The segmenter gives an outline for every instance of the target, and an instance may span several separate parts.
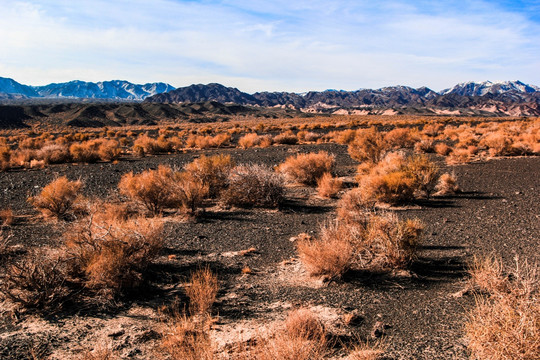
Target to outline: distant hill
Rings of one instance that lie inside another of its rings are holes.
[[[263,107],[281,107],[292,108],[307,112],[350,114],[419,114],[434,115],[441,114],[495,116],[540,116],[540,88],[517,81],[495,82],[486,81],[481,83],[470,82],[460,84],[439,93],[425,87],[415,89],[407,86],[396,86],[377,89],[364,89],[353,91],[334,90],[314,91],[301,94],[285,92],[259,92],[252,95],[233,88],[214,83],[206,85],[200,84],[179,88],[169,92],[147,97],[144,102],[163,103],[185,103],[199,101],[215,101],[245,105],[255,105]]]
[[[100,82],[95,83],[76,80],[64,83],[55,83],[43,86],[33,86],[23,85],[12,79],[0,77],[0,93],[6,94],[2,99],[48,98],[51,99],[91,99],[140,101],[145,99],[146,97],[174,90],[174,87],[165,83],[151,83],[140,85],[121,80],[117,80]]]

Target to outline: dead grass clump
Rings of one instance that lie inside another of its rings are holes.
[[[439,143],[435,145],[434,150],[438,155],[445,156],[449,155],[452,151],[452,148],[448,145],[444,143]]]
[[[436,192],[436,195],[449,195],[454,194],[460,191],[459,186],[457,182],[457,178],[455,174],[445,173],[441,175],[435,188]]]
[[[55,164],[66,163],[71,161],[71,156],[69,150],[66,145],[53,144],[49,144],[38,150],[36,155],[39,160],[43,160],[47,164]]]
[[[333,141],[337,142],[339,144],[349,144],[355,139],[356,135],[356,130],[351,129],[347,129],[339,132],[335,132],[332,137]]]
[[[288,145],[294,145],[298,143],[298,138],[292,131],[288,131],[277,135],[273,138],[273,142],[277,144]]]
[[[180,314],[176,314],[169,322],[165,331],[160,346],[161,350],[175,360],[215,360],[217,357],[215,353],[216,347],[209,333],[210,323],[209,319],[204,318],[202,321],[196,318],[190,318]]]
[[[354,222],[361,221],[364,217],[365,212],[374,208],[375,200],[371,197],[369,193],[366,193],[359,188],[355,188],[346,192],[339,201],[337,205],[337,218],[346,222]]]
[[[285,190],[283,186],[283,181],[282,177],[263,165],[251,164],[249,165],[240,165],[235,167],[229,175],[227,182],[228,186],[221,194],[221,199],[226,205],[244,207],[267,207],[271,208],[279,206],[283,202]]]
[[[133,151],[137,156],[152,155],[170,152],[172,149],[172,144],[164,138],[156,139],[158,140],[152,138],[147,135],[140,135],[134,142],[132,147]]]
[[[421,153],[431,153],[435,152],[434,140],[430,139],[423,139],[415,144],[414,147],[415,151]]]
[[[175,208],[179,206],[180,202],[176,189],[176,185],[175,172],[169,167],[160,165],[157,170],[148,170],[135,175],[131,172],[123,175],[118,186],[120,193],[143,205],[151,214],[156,215],[166,208]]]
[[[4,209],[0,210],[0,226],[10,226],[12,225],[14,221],[14,217],[13,210],[8,208],[6,209]]]
[[[75,143],[70,146],[69,150],[71,157],[75,162],[90,163],[94,163],[100,160],[99,147],[100,143],[95,140],[91,140],[85,142],[79,143]]]
[[[221,191],[227,187],[227,179],[230,172],[235,165],[234,161],[231,159],[230,155],[219,154],[219,155],[210,156],[208,157],[204,155],[185,166],[185,170],[195,178],[200,180],[200,182],[209,187],[209,197],[217,197]]]
[[[79,192],[83,185],[81,181],[70,181],[64,176],[59,178],[58,178],[43,188],[39,195],[29,198],[28,201],[46,216],[53,216],[57,218],[61,218],[64,216],[73,208],[74,204],[79,196]]]
[[[470,162],[471,160],[471,152],[467,149],[463,149],[455,148],[449,155],[446,160],[446,161],[449,165],[466,164]]]
[[[307,308],[301,308],[290,311],[284,323],[285,331],[290,338],[298,338],[310,340],[319,340],[324,338],[326,332],[323,324],[313,312],[313,311]]]
[[[50,310],[57,309],[63,305],[69,298],[72,293],[67,285],[68,277],[68,268],[66,259],[62,258],[59,253],[44,249],[40,249],[31,251],[15,261],[8,264],[6,270],[3,280],[0,284],[0,292],[6,298],[29,309]]]
[[[295,156],[288,157],[279,167],[278,170],[286,176],[289,180],[308,185],[315,185],[318,179],[322,177],[326,173],[331,172],[335,164],[335,159],[334,155],[331,155],[324,151],[321,151],[317,153],[299,154]]]
[[[89,351],[89,350],[84,352],[81,356],[76,359],[78,360],[115,360],[120,359],[116,356],[112,350],[108,349],[96,349],[98,350]]]
[[[395,128],[385,134],[384,139],[388,146],[394,149],[412,148],[416,140],[413,138],[411,130],[406,128]]]
[[[343,182],[341,179],[333,177],[330,172],[326,172],[320,177],[317,182],[317,190],[319,195],[323,197],[331,198],[337,197],[337,195],[341,190],[343,186]]]
[[[257,146],[260,144],[262,137],[255,133],[250,133],[245,135],[238,140],[238,144],[240,147],[245,149]]]
[[[312,276],[317,276],[322,275],[327,276],[331,279],[339,278],[353,266],[354,250],[352,237],[360,235],[355,232],[356,228],[351,227],[341,222],[334,222],[326,224],[321,227],[321,235],[319,239],[312,238],[311,236],[304,236],[300,237],[297,243],[297,248],[301,261],[305,265]]]
[[[364,162],[378,163],[384,156],[389,149],[389,145],[385,140],[383,135],[373,127],[369,129],[357,130],[356,132],[356,136],[353,141],[349,143],[348,151],[351,157],[357,161]]]
[[[67,252],[73,260],[72,269],[73,273],[82,278],[84,285],[107,297],[112,297],[139,286],[142,282],[146,268],[156,258],[163,246],[162,226],[158,221],[140,218],[123,221],[113,220],[98,222],[92,219],[76,224],[64,234]]]
[[[218,281],[217,276],[213,274],[209,268],[205,268],[197,271],[192,274],[190,281],[186,289],[186,293],[190,300],[189,306],[191,314],[196,315],[205,315],[211,313],[211,308],[216,298],[218,290]]]
[[[540,335],[539,274],[537,265],[530,266],[526,263],[522,265],[518,263],[515,270],[505,276],[500,260],[493,257],[482,259],[475,258],[471,271],[472,280],[482,289],[490,293],[489,297],[481,296],[477,298],[476,306],[469,314],[465,327],[468,348],[473,359],[493,359],[497,360],[508,359],[537,359],[540,352]]]

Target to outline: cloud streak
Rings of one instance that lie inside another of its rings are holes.
[[[304,91],[331,88],[352,89],[393,85],[428,86],[438,90],[466,80],[504,80],[517,79],[540,85],[540,24],[529,12],[539,1],[523,2],[520,7],[513,2],[473,2],[441,1],[436,3],[424,1],[383,1],[377,2],[344,0],[336,1],[242,1],[186,1],[158,0],[150,2],[141,0],[15,1],[0,0],[0,76],[8,76],[25,83],[41,84],[79,79],[93,81],[121,78],[137,82],[165,81],[177,86],[215,81],[247,91],[270,90]]]

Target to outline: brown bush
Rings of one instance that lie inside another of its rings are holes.
[[[0,171],[4,171],[8,169],[10,165],[11,155],[11,150],[9,146],[0,144]]]
[[[414,180],[414,185],[415,189],[425,194],[428,199],[435,188],[440,175],[439,168],[434,162],[430,161],[428,157],[424,155],[416,155],[408,158],[405,167],[405,171],[410,174],[411,178]]]
[[[0,226],[10,226],[13,224],[14,220],[14,215],[12,210],[8,208],[6,209],[4,209],[0,210]]]
[[[209,187],[200,180],[188,172],[180,172],[175,174],[175,183],[173,187],[174,195],[177,199],[180,210],[186,213],[194,215],[198,208],[202,207],[204,199],[209,195]]]
[[[416,152],[423,153],[431,153],[435,152],[434,140],[430,139],[425,139],[415,143],[414,148]]]
[[[313,311],[307,308],[301,308],[290,311],[285,321],[285,331],[290,338],[298,338],[318,341],[325,338],[326,332],[323,324],[313,312]]]
[[[69,151],[72,158],[75,162],[90,163],[94,163],[100,160],[99,149],[100,142],[93,140],[80,143],[75,143],[70,146]]]
[[[296,135],[291,131],[288,131],[277,135],[273,138],[273,142],[277,144],[290,145],[294,145],[298,143],[298,139]]]
[[[115,355],[113,351],[109,349],[95,349],[91,351],[89,350],[85,351],[81,356],[76,359],[78,360],[115,360],[119,359],[119,357]]]
[[[454,194],[460,191],[459,187],[457,183],[457,177],[453,174],[446,173],[441,175],[435,188],[437,195],[447,195]]]
[[[177,208],[181,203],[175,186],[176,180],[175,172],[169,167],[160,165],[157,170],[148,170],[136,175],[131,172],[123,175],[118,186],[120,193],[136,201],[145,207],[151,214],[156,215],[166,208]]]
[[[122,153],[119,142],[114,140],[108,140],[101,142],[98,148],[98,154],[101,159],[107,161],[112,161],[118,159]]]
[[[214,136],[207,135],[209,136],[190,135],[186,141],[186,146],[190,148],[197,148],[201,149],[212,148],[217,148],[224,147],[230,145],[231,135],[223,133],[224,134],[218,134]]]
[[[203,315],[211,313],[211,308],[216,298],[218,290],[218,279],[208,267],[197,271],[192,274],[190,281],[186,289],[186,293],[190,300],[190,305],[189,303],[190,310],[193,315]]]
[[[346,192],[339,201],[337,205],[337,215],[338,219],[348,222],[354,221],[354,222],[362,220],[365,212],[373,209],[376,201],[370,194],[365,192],[360,188],[355,188]]]
[[[177,360],[216,360],[216,354],[215,356],[216,347],[209,333],[209,319],[205,318],[201,321],[195,318],[189,318],[184,315],[176,314],[168,323],[163,335],[160,348],[172,359]]]
[[[69,150],[66,145],[51,144],[47,144],[42,148],[37,151],[36,155],[37,159],[42,160],[47,164],[55,164],[66,163],[71,161],[71,156]]]
[[[258,146],[260,145],[262,138],[262,137],[255,133],[250,133],[245,135],[238,140],[238,145],[242,148],[248,148]]]
[[[445,156],[449,155],[452,151],[452,148],[446,144],[444,143],[439,143],[435,145],[434,149],[435,153],[439,154],[440,155]]]
[[[467,149],[454,149],[449,155],[446,160],[448,164],[452,165],[459,164],[465,164],[470,162],[471,160],[471,154],[469,150]]]
[[[79,192],[83,185],[81,181],[69,181],[65,176],[56,179],[42,189],[39,195],[28,199],[29,202],[46,216],[53,216],[57,218],[60,218],[64,216],[72,209],[74,204],[79,196]]]
[[[318,179],[317,184],[317,190],[319,195],[323,197],[330,198],[336,197],[341,190],[343,186],[343,182],[341,179],[333,177],[329,172],[323,174],[323,176]]]
[[[322,177],[326,172],[331,172],[335,164],[335,157],[324,151],[321,151],[317,153],[299,154],[295,156],[288,157],[278,168],[279,172],[283,173],[289,180],[308,185],[315,185],[318,179]]]
[[[133,142],[133,151],[136,155],[141,156],[151,154],[151,155],[170,152],[172,149],[172,144],[164,138],[161,138],[157,140],[152,138],[147,135],[141,135]]]
[[[252,165],[240,165],[234,168],[231,172],[228,179],[228,188],[221,193],[221,200],[227,205],[243,207],[277,207],[284,201],[284,190],[282,177],[263,165],[250,164]]]
[[[4,297],[29,309],[51,310],[55,310],[61,307],[69,298],[72,292],[67,285],[68,279],[68,268],[66,259],[62,258],[59,253],[51,250],[43,249],[31,251],[17,260],[8,264],[3,280],[0,284],[0,292]]]
[[[389,146],[384,139],[383,135],[373,127],[369,129],[357,130],[355,139],[349,143],[348,151],[351,157],[356,160],[362,162],[378,163],[385,155],[389,148]]]
[[[350,228],[345,228],[341,222],[336,222],[323,225],[321,228],[321,235],[319,240],[306,235],[300,236],[297,244],[297,248],[300,259],[307,268],[310,274],[314,276],[323,275],[327,276],[331,279],[339,278],[351,268],[353,264],[354,254],[353,242],[351,239],[351,232],[342,230],[350,230]]]
[[[100,217],[96,217],[76,224],[64,234],[65,243],[72,262],[72,272],[83,279],[85,286],[98,292],[106,297],[112,297],[139,286],[142,282],[146,268],[156,258],[163,246],[162,226],[158,221],[141,218],[131,219],[126,221],[108,220],[97,222]]]
[[[209,194],[212,198],[218,196],[221,191],[226,188],[228,176],[232,168],[236,165],[229,155],[220,154],[208,157],[204,155],[185,166],[185,170],[209,188]]]
[[[538,265],[517,264],[514,271],[506,275],[499,259],[492,257],[485,259],[476,259],[475,264],[471,271],[472,279],[484,290],[490,293],[489,297],[477,297],[476,306],[469,314],[465,327],[468,348],[472,359],[492,359],[496,360],[511,359],[537,359],[540,352],[540,337],[539,326],[540,322],[539,287],[540,282]]]
[[[384,140],[390,148],[397,149],[412,148],[415,142],[415,140],[412,135],[410,129],[404,128],[396,128],[384,134]]]

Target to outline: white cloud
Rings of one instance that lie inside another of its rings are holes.
[[[347,0],[335,1],[210,1],[196,2],[165,0],[147,1],[64,0],[16,2],[0,0],[0,74],[28,84],[41,84],[79,79],[93,81],[121,78],[136,82],[165,81],[179,87],[194,83],[219,82],[245,91],[272,90],[304,91],[309,89],[379,87],[397,84],[443,88],[464,80],[515,79],[540,84],[540,26],[525,15],[493,6],[480,1],[469,2],[467,6],[454,7],[453,2],[426,2],[422,8],[417,2],[395,1],[372,2]]]

